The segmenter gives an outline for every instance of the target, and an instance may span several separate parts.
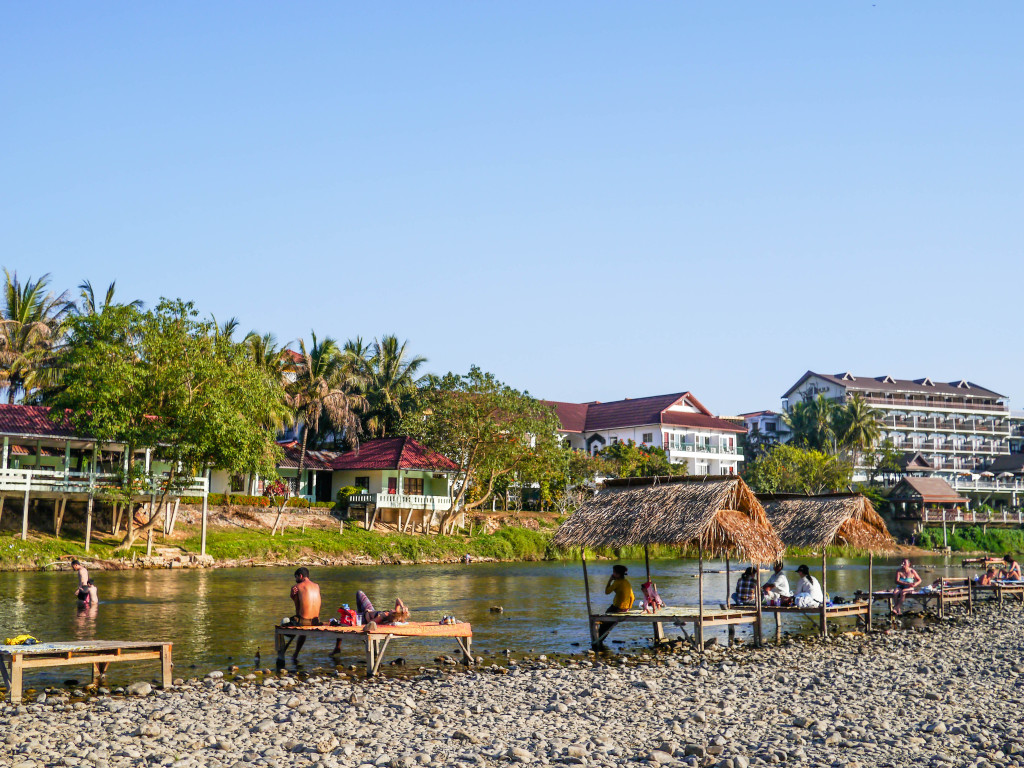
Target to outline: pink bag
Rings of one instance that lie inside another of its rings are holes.
[[[642,584],[641,588],[644,596],[643,607],[644,612],[652,612],[657,609],[665,607],[665,604],[658,593],[656,585],[651,581],[647,581]]]

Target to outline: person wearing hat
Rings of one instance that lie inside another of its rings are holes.
[[[794,605],[799,608],[805,608],[820,607],[824,601],[824,596],[819,582],[811,575],[807,565],[802,564],[797,568],[797,572],[800,576],[794,596]]]

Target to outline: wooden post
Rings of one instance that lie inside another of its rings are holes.
[[[822,570],[822,578],[821,582],[822,598],[820,612],[821,635],[824,639],[828,634],[826,616],[827,590],[826,557],[826,549],[823,545],[822,552],[822,560],[821,564]]]
[[[973,587],[971,582],[968,578],[967,583],[968,611],[969,615],[973,617]]]
[[[649,582],[651,579],[650,573],[649,550],[649,545],[645,543],[644,548],[645,559],[646,579]]]
[[[731,588],[730,583],[731,579],[730,574],[730,561],[729,557],[725,557],[726,581],[726,588],[725,592],[726,596],[725,603],[727,609],[731,608]]]
[[[2,522],[2,516],[5,499],[5,496],[1,495],[0,496],[0,522]]]
[[[155,495],[151,495],[149,506],[149,512],[147,520],[147,524],[151,524],[153,521],[156,506]],[[153,528],[149,527],[147,539],[146,556],[150,557],[152,553],[153,540],[154,538]]]
[[[776,643],[780,645],[782,636],[781,625],[782,621],[781,616],[781,611],[777,610],[773,613],[775,613],[775,633]]]
[[[702,543],[698,540],[698,594],[699,598],[698,613],[698,623],[695,634],[697,638],[699,652],[703,655],[704,649],[704,604],[703,561],[703,550]]]
[[[27,541],[30,493],[31,479],[31,472],[27,470],[25,472],[25,491],[23,509],[22,534],[21,539]]]
[[[12,704],[21,703],[23,694],[23,657],[21,653],[17,653],[12,655],[11,661],[9,697]]]
[[[868,575],[868,610],[866,618],[866,627],[869,633],[872,629],[873,588],[873,552],[869,552]]]
[[[161,688],[166,689],[171,688],[173,683],[172,665],[172,653],[171,655],[172,644],[168,643],[161,644],[160,654],[161,666]]]
[[[208,511],[209,479],[209,470],[206,471],[205,484],[203,495],[201,526],[201,556],[205,556],[206,552],[207,529]]]
[[[3,439],[3,444],[2,467],[4,470],[8,469],[9,453],[9,437],[5,436]]]
[[[581,547],[581,560],[583,569],[585,593],[587,609],[587,621],[592,643],[592,645],[597,645],[597,636],[596,627],[592,619],[593,612],[592,608],[586,559],[585,558],[585,549]]]
[[[760,580],[760,569],[759,565],[754,565],[756,576],[756,584],[755,601],[757,618],[755,624],[755,644],[757,648],[763,646],[762,615],[761,581]]]
[[[94,503],[94,495],[90,492],[87,502],[87,513],[85,537],[85,551],[88,552],[90,548],[91,533],[92,527],[92,522]]]

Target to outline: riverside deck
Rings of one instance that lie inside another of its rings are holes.
[[[416,639],[442,638],[455,639],[462,653],[464,665],[472,665],[473,659],[471,651],[472,639],[472,624],[462,622],[455,624],[439,624],[432,622],[408,622],[396,625],[380,625],[369,631],[363,626],[303,626],[281,625],[275,626],[275,647],[279,662],[283,662],[287,648],[296,637],[317,638],[329,637],[333,640],[351,640],[363,644],[366,655],[367,677],[373,677],[379,670],[383,656],[393,638]]]
[[[633,609],[623,613],[593,613],[589,616],[592,640],[595,646],[600,645],[615,626],[621,623],[647,623],[653,625],[655,643],[665,641],[664,625],[669,624],[685,628],[686,624],[693,624],[693,633],[701,647],[703,643],[703,630],[709,627],[753,624],[756,641],[759,645],[761,641],[761,617],[755,607],[747,608],[714,608],[706,607],[702,610],[698,606],[663,607],[652,613],[645,613],[640,610]]]
[[[969,614],[973,614],[973,592],[969,579],[965,578],[953,578],[943,577],[939,583],[939,588],[918,589],[906,595],[905,600],[915,600],[920,603],[925,611],[929,610],[930,603],[934,603],[937,609],[938,616],[942,618],[950,606],[957,603],[965,603]],[[890,617],[894,615],[893,610],[895,598],[895,592],[891,590],[880,592],[872,592],[872,601],[882,601],[888,603]]]
[[[168,689],[172,684],[172,643],[105,641],[88,641],[84,642],[63,642],[22,645],[0,646],[0,672],[7,687],[12,704],[20,702],[23,694],[23,671],[30,669],[91,665],[94,685],[105,674],[110,664],[116,662],[159,660],[161,664],[161,686]]]
[[[972,584],[972,589],[976,597],[981,594],[991,594],[1001,607],[1004,601],[1004,596],[1010,596],[1015,597],[1024,605],[1024,582],[995,582],[988,585]]]
[[[828,620],[852,616],[856,617],[858,624],[862,624],[870,630],[871,624],[871,603],[865,600],[856,602],[804,608],[775,606],[762,606],[762,613],[775,614],[775,634],[776,642],[781,642],[782,626],[782,616],[787,615],[818,617],[819,632],[822,636],[826,635],[826,624]]]

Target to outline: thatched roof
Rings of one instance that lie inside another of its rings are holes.
[[[738,477],[706,476],[636,478],[606,481],[604,491],[585,503],[560,526],[553,539],[554,546],[599,548],[656,544],[701,546],[708,556],[733,554],[744,560],[760,563],[774,562],[782,553],[782,543],[771,527],[764,509],[746,483]]]
[[[772,525],[787,547],[823,547],[833,545],[847,545],[871,551],[881,552],[894,550],[896,545],[884,522],[866,496],[854,493],[844,493],[813,496],[793,495],[760,496]]]

